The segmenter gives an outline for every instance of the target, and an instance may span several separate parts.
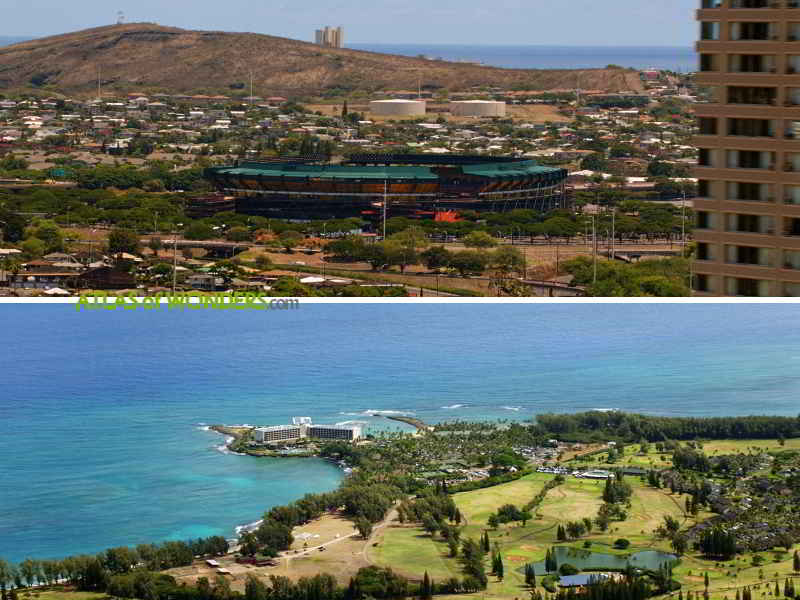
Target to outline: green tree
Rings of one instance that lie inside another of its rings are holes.
[[[567,241],[578,234],[578,225],[574,222],[564,217],[553,217],[543,222],[540,227],[543,234],[548,238],[559,237],[565,238]]]
[[[1,590],[4,597],[5,595],[6,589],[12,585],[14,576],[14,573],[12,565],[0,557],[0,592]]]
[[[236,226],[238,227],[233,227],[227,230],[225,236],[228,241],[239,242],[252,241],[252,232],[246,227]]]
[[[484,273],[488,266],[489,260],[485,254],[475,250],[466,250],[464,251],[454,252],[452,255],[450,266],[458,271],[462,277],[470,275],[480,275]]]
[[[27,558],[19,564],[20,573],[26,584],[29,587],[35,584],[40,576],[40,563],[36,560]]]
[[[421,253],[420,254],[420,258],[425,266],[429,269],[434,270],[447,267],[451,265],[452,257],[452,253],[443,246],[432,246]]]
[[[247,576],[245,583],[245,592],[244,596],[245,600],[269,600],[270,591],[264,582],[260,580],[257,576],[250,572]],[[211,595],[201,595],[201,597],[207,598]]]
[[[325,247],[324,252],[327,255],[332,255],[339,260],[350,262],[365,260],[368,249],[364,241],[360,236],[355,235],[351,235],[333,241]]]
[[[367,519],[362,517],[357,520],[355,524],[359,532],[363,539],[368,539],[372,532],[373,528],[373,524]]]
[[[398,243],[405,247],[414,249],[427,247],[429,244],[429,240],[426,231],[418,226],[411,226],[404,230],[390,236],[389,239]]]
[[[222,278],[226,286],[231,284],[233,280],[241,275],[242,271],[241,267],[235,262],[227,260],[216,262],[209,270],[209,274]]]
[[[138,254],[140,247],[140,239],[138,234],[134,230],[120,228],[116,228],[109,233],[108,240],[108,250],[110,254],[126,253],[133,254]]]
[[[608,168],[608,164],[603,154],[596,153],[587,156],[581,160],[580,166],[581,170],[601,171],[606,171]]]
[[[275,267],[274,266],[269,256],[263,253],[257,255],[254,262],[257,268],[261,270],[269,270]]]
[[[423,600],[430,600],[433,596],[431,581],[427,571],[425,571],[420,591],[420,598]]]
[[[281,245],[287,253],[292,253],[293,249],[299,245],[303,241],[304,237],[298,231],[288,230],[281,233],[279,237],[280,243]]]
[[[45,254],[46,247],[43,241],[34,237],[30,237],[23,241],[21,245],[21,248],[25,255],[32,259],[39,258]]]
[[[215,237],[215,233],[212,227],[206,223],[197,221],[190,224],[184,231],[184,238],[188,240],[208,240]]]
[[[485,231],[474,231],[463,238],[463,243],[466,248],[478,248],[483,249],[497,247],[497,240]]]
[[[246,556],[253,556],[259,552],[261,544],[260,544],[255,534],[251,532],[246,532],[240,537],[239,544],[241,553]]]
[[[515,272],[520,274],[524,270],[525,262],[525,258],[521,251],[517,248],[512,246],[503,246],[495,250],[491,255],[491,266],[499,272],[502,276],[507,276]]]
[[[16,243],[22,240],[24,236],[25,228],[27,221],[25,217],[5,208],[0,206],[0,237],[0,242],[4,241],[7,242]]]
[[[408,266],[419,263],[420,257],[413,244],[406,244],[394,239],[390,240],[379,244],[383,248],[383,252],[387,264],[391,266],[399,266],[402,274]]]
[[[45,246],[45,253],[60,251],[64,251],[64,239],[62,231],[55,222],[48,220],[42,220],[34,223],[26,232],[26,237],[36,238],[42,241]]]

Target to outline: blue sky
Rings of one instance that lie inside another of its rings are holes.
[[[145,21],[193,29],[211,29],[265,33],[310,41],[316,25],[344,25],[346,41],[372,43],[531,44],[556,45],[639,45],[690,46],[696,37],[694,13],[700,0],[336,0],[151,0],[0,0],[0,35],[40,36],[114,23],[118,9],[124,11],[128,21]]]

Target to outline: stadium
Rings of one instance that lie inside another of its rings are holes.
[[[461,210],[502,212],[522,208],[544,211],[567,207],[566,170],[540,166],[533,161],[518,158],[456,155],[367,154],[351,156],[346,164],[330,164],[314,158],[286,159],[264,162],[241,162],[234,165],[208,168],[204,175],[219,192],[236,197],[236,212],[277,218],[320,219],[355,217],[381,217],[385,205],[387,215],[449,220]]]

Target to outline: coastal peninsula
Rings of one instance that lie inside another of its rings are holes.
[[[335,491],[308,495],[288,505],[270,508],[253,527],[244,529],[230,548],[215,538],[107,550],[96,557],[67,558],[69,585],[80,591],[126,598],[141,598],[124,586],[148,585],[157,590],[154,599],[208,600],[208,589],[225,589],[227,600],[279,597],[306,600],[304,585],[324,590],[315,600],[364,600],[366,588],[375,599],[431,598],[438,594],[513,600],[524,590],[534,600],[643,600],[679,593],[686,598],[750,598],[750,589],[793,590],[793,579],[800,571],[800,540],[797,475],[800,471],[800,419],[789,417],[672,418],[594,411],[572,415],[538,415],[535,422],[504,424],[460,422],[441,424],[447,435],[394,433],[358,443],[316,439],[319,455],[348,461],[354,472]],[[255,431],[286,433],[284,429],[213,425],[213,430],[244,444]],[[38,600],[88,600],[61,589],[57,598],[37,594]],[[65,567],[39,560],[42,577]],[[100,585],[88,577],[101,572]],[[584,588],[579,596],[569,590]]]

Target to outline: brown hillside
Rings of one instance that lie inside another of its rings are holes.
[[[382,89],[416,89],[420,77],[424,86],[437,86],[453,91],[460,91],[483,85],[532,90],[573,89],[579,80],[583,89],[611,91],[642,90],[637,73],[626,70],[524,70],[495,68],[342,49],[323,48],[310,43],[259,34],[185,30],[144,23],[102,27],[20,43],[0,49],[0,89],[6,90],[36,87],[78,95],[90,95],[96,88],[98,68],[105,88],[118,91],[143,90],[170,93],[226,93],[232,84],[248,84],[252,71],[256,94],[261,96],[317,94],[332,88],[372,91]]]

